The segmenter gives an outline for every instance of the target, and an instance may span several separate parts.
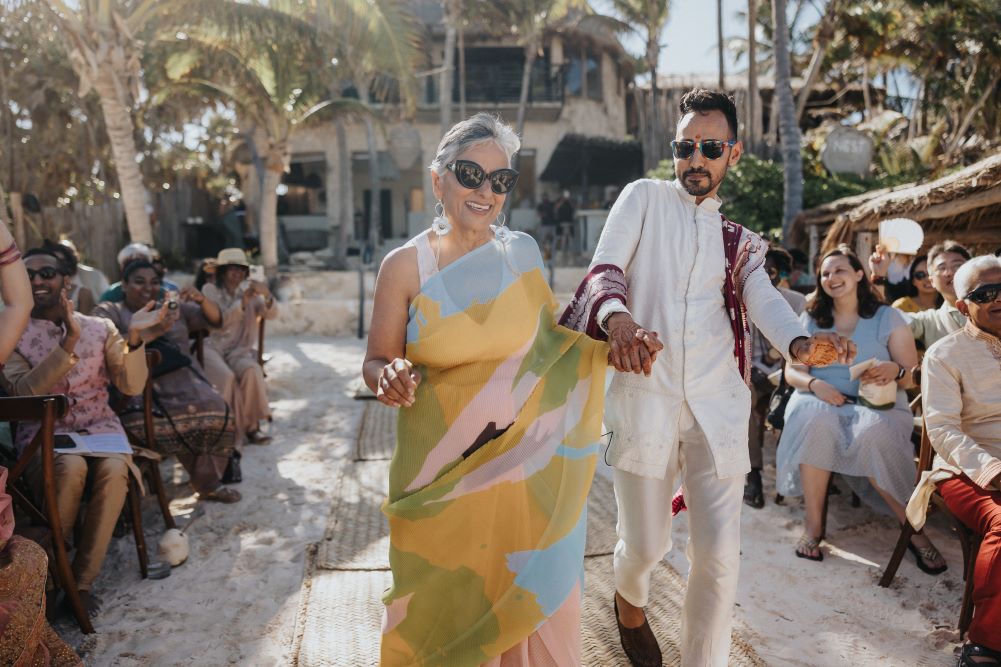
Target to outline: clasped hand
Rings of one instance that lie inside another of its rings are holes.
[[[626,313],[615,313],[609,317],[607,326],[610,349],[608,357],[610,362],[617,371],[634,373],[649,376],[654,362],[659,352],[663,350],[664,346],[656,332],[648,331],[641,327]]]
[[[414,370],[412,364],[407,359],[397,358],[384,366],[378,380],[376,398],[381,402],[391,407],[410,407],[414,404],[417,387],[421,381],[421,375]]]

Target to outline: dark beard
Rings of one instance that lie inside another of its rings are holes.
[[[716,188],[722,180],[725,175],[726,171],[721,175],[719,180],[714,181],[711,174],[707,171],[699,170],[687,170],[682,175],[681,182],[685,190],[691,195],[697,197],[706,196]],[[704,174],[706,177],[706,185],[695,185],[690,183],[687,178],[690,174]]]

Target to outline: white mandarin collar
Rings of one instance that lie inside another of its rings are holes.
[[[713,214],[718,213],[722,203],[721,199],[716,196],[704,199],[700,204],[696,205],[696,197],[689,193],[680,182],[677,178],[671,182],[677,192],[680,199],[687,204],[697,209],[702,212]]]

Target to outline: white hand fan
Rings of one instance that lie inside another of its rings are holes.
[[[919,223],[911,219],[903,218],[896,218],[879,222],[879,242],[883,245],[887,252],[910,255],[916,255],[923,242],[924,238],[923,230]]]

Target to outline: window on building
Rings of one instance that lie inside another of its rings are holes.
[[[586,95],[589,99],[601,101],[602,97],[602,85],[601,56],[589,53],[584,56],[584,69],[586,73]]]
[[[325,187],[326,163],[324,156],[305,155],[292,157],[289,173],[284,174],[282,181],[284,193],[279,198],[278,208],[283,215],[323,215],[326,211],[326,191]]]
[[[522,75],[525,61],[524,49],[508,47],[472,47],[465,50],[465,70],[466,100],[470,103],[517,103],[520,97]],[[549,73],[549,55],[547,50],[534,61],[531,75],[529,102],[558,101],[558,92]],[[453,79],[453,103],[459,102],[459,81],[457,65],[456,75]],[[459,53],[455,53],[458,64]]]
[[[596,100],[602,100],[601,56],[590,52],[584,49],[574,52],[570,52],[567,64],[565,79],[566,93],[571,96],[584,97]]]

